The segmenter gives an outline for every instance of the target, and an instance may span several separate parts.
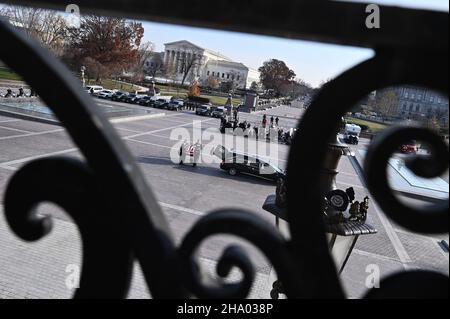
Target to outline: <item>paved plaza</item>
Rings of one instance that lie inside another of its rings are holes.
[[[192,133],[194,121],[200,121],[202,130],[219,127],[219,119],[198,116],[188,111],[177,112],[153,110],[158,116],[114,121],[113,125],[134,156],[146,180],[156,195],[178,244],[200,217],[217,208],[231,207],[244,209],[274,224],[274,217],[262,209],[266,197],[275,192],[275,185],[270,182],[246,176],[230,176],[216,164],[201,164],[196,168],[174,164],[170,158],[170,150],[178,142],[170,139],[171,131],[182,127]],[[81,262],[80,240],[76,226],[64,212],[51,205],[40,206],[40,213],[53,215],[55,222],[52,232],[46,238],[34,243],[25,243],[12,234],[5,221],[2,208],[3,195],[8,180],[21,166],[35,159],[56,155],[83,158],[63,127],[4,116],[0,116],[0,298],[69,298],[74,291],[66,287],[67,265],[77,265]],[[449,275],[448,254],[440,244],[441,240],[448,240],[448,234],[440,236],[431,236],[414,234],[393,223],[372,200],[367,221],[378,229],[378,234],[360,238],[342,275],[342,281],[350,298],[359,298],[367,289],[365,284],[369,265],[378,265],[382,277],[394,272],[415,269],[430,269]],[[264,256],[247,243],[231,236],[214,236],[203,243],[198,256],[201,264],[212,273],[223,248],[232,243],[239,243],[248,251],[257,271],[256,281],[249,298],[267,298],[275,275]],[[355,188],[358,200],[368,194],[361,176],[353,161],[344,157],[341,161],[337,179],[339,188],[345,189],[351,186]],[[265,111],[270,116],[278,116],[282,127],[294,127],[302,112],[299,108],[281,107]],[[138,264],[136,264],[129,298],[148,298],[150,295]],[[279,167],[286,168],[289,146],[279,144],[278,149]],[[262,111],[252,114],[241,114],[240,118],[254,124],[262,119]],[[137,107],[109,101],[102,101],[98,103]],[[357,147],[364,148],[368,140]],[[238,278],[239,274],[234,272],[231,277]]]

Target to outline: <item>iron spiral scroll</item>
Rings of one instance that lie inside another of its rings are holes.
[[[238,246],[227,247],[218,262],[217,271],[219,276],[226,277],[233,266],[239,268],[243,274],[241,282],[232,284],[223,284],[202,274],[195,259],[195,252],[199,245],[210,236],[220,234],[232,234],[248,241],[259,249],[273,265],[289,298],[344,298],[345,295],[327,246],[321,212],[323,207],[318,183],[327,143],[336,130],[341,117],[359,100],[376,89],[399,84],[411,84],[435,89],[448,96],[448,51],[410,52],[401,49],[379,48],[374,57],[354,67],[327,84],[316,97],[298,125],[299,130],[290,150],[288,169],[288,214],[291,236],[289,241],[283,238],[273,226],[248,212],[224,209],[210,213],[197,222],[177,247],[161,208],[130,153],[111,125],[81,88],[78,82],[60,62],[27,38],[0,21],[0,37],[6,45],[0,46],[0,58],[34,88],[58,118],[84,156],[86,162],[65,158],[51,158],[32,161],[14,174],[7,187],[4,200],[5,213],[9,226],[17,236],[27,241],[36,241],[51,230],[51,219],[35,214],[34,207],[44,201],[50,201],[62,207],[74,220],[80,231],[83,245],[83,261],[80,288],[75,292],[74,298],[125,298],[129,289],[133,261],[137,260],[141,265],[149,290],[154,298],[242,298],[247,297],[254,279],[254,270],[245,252]],[[405,139],[419,138],[430,144],[433,156],[426,160],[412,160],[408,165],[416,174],[429,178],[440,174],[448,168],[448,148],[433,133],[414,128],[394,128],[378,138],[367,154],[365,166],[369,190],[384,212],[401,225],[416,232],[448,232],[448,201],[425,212],[400,204],[394,197],[385,177],[387,161],[393,149]],[[384,280],[377,291],[369,293],[367,297],[408,296],[415,293],[442,296],[448,294],[448,277],[424,271],[397,274]],[[304,150],[315,151],[311,156],[302,156]],[[311,134],[316,137],[313,144]]]

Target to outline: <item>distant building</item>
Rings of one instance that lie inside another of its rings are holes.
[[[166,76],[176,82],[181,83],[186,70],[190,69],[185,80],[186,85],[197,79],[201,85],[206,85],[209,77],[214,77],[219,83],[228,82],[233,82],[233,87],[241,89],[249,89],[253,81],[259,83],[259,72],[229,58],[221,54],[205,48],[200,47],[186,40],[182,40],[165,44],[165,50],[162,56]],[[191,68],[186,68],[189,62],[193,62]],[[148,63],[154,63],[154,56]]]
[[[396,115],[399,117],[412,119],[429,118],[439,113],[441,121],[448,121],[449,113],[449,102],[447,98],[431,90],[427,89],[410,86],[395,87],[398,98],[398,103],[396,109]]]

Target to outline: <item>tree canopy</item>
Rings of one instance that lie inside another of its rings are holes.
[[[274,90],[278,95],[282,94],[285,89],[286,85],[289,85],[294,79],[296,75],[294,71],[289,68],[284,62],[276,59],[271,59],[271,60],[264,62],[262,66],[258,69],[260,73],[260,80],[263,85],[265,89]]]
[[[102,70],[102,75],[97,73],[97,78],[103,76],[120,73],[124,70],[129,69],[131,65],[138,63],[140,58],[139,50],[141,45],[141,40],[144,33],[144,29],[141,23],[134,22],[130,22],[120,18],[90,15],[83,17],[79,28],[71,28],[69,33],[70,35],[68,56],[66,57],[73,67],[80,67],[88,58],[90,65],[97,65],[97,70]],[[109,74],[103,74],[108,71]]]

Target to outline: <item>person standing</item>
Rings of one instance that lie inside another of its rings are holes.
[[[266,120],[266,116],[264,113],[262,121],[262,127],[265,128],[266,126],[267,118]]]
[[[275,120],[276,125],[277,127],[279,123],[279,119],[277,116]]]
[[[7,92],[5,96],[3,97],[8,98],[15,97],[15,95],[13,93],[11,89],[7,89]]]

